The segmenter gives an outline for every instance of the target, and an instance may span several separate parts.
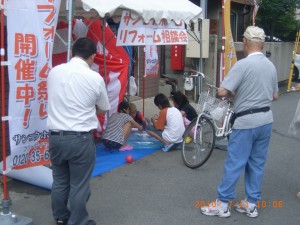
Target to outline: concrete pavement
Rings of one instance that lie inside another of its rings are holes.
[[[91,218],[96,220],[98,225],[195,225],[199,224],[214,225],[234,224],[239,225],[257,224],[262,225],[300,225],[300,200],[295,196],[300,189],[300,183],[299,179],[300,173],[300,134],[296,137],[289,136],[287,132],[289,124],[293,116],[300,97],[300,93],[286,93],[282,92],[279,101],[273,103],[272,108],[275,119],[269,153],[262,190],[262,204],[259,209],[259,216],[253,219],[232,210],[231,218],[208,217],[200,213],[199,203],[215,200],[216,196],[216,188],[221,178],[226,151],[214,150],[211,157],[204,166],[194,170],[188,168],[182,163],[181,152],[177,150],[166,153],[158,151],[137,161],[130,165],[125,165],[103,174],[91,180],[92,195],[88,205]],[[12,201],[11,211],[33,219],[34,225],[55,225],[51,213],[50,192],[15,180],[10,180],[8,184],[10,197]],[[153,105],[153,99],[145,99],[145,113],[148,118],[159,110]],[[243,177],[241,177],[236,189],[237,193],[236,202],[244,198],[244,192]],[[135,101],[140,111],[142,100]]]

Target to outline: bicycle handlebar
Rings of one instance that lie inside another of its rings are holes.
[[[206,85],[217,90],[218,90],[218,87],[215,86],[208,83],[206,83]]]
[[[190,72],[195,73],[197,74],[195,75],[191,75],[189,76],[196,77],[201,76],[202,78],[210,82],[211,82],[211,80],[207,78],[207,76],[200,72],[196,70],[192,69],[190,69]],[[214,85],[210,84],[206,82],[206,85],[217,90],[219,90],[217,89],[219,88]]]
[[[190,69],[190,72],[196,73],[198,75],[190,75],[193,76],[200,76],[204,78],[206,78],[206,76],[202,73],[196,70],[192,69]]]

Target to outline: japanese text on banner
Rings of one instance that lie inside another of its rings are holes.
[[[9,97],[9,114],[10,120],[9,127],[11,154],[8,158],[8,167],[15,169],[19,169],[39,165],[48,164],[50,160],[48,146],[48,132],[46,129],[47,107],[48,98],[47,93],[47,79],[51,66],[51,58],[54,38],[60,4],[60,0],[28,0],[24,1],[10,0],[8,4],[9,9],[7,13],[8,41],[8,59],[12,65],[9,69],[9,84],[10,88]]]
[[[183,45],[188,44],[188,36],[184,26],[184,21],[177,25],[174,21],[173,21],[168,24],[165,20],[161,20],[157,25],[153,19],[146,23],[140,17],[132,19],[129,11],[123,10],[121,21],[117,36],[117,46],[136,45],[134,46],[143,45],[172,45],[176,44],[179,45]]]
[[[151,46],[145,46],[145,76],[158,76],[159,65],[158,56],[157,46],[153,45]]]

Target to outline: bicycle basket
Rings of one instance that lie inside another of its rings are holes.
[[[198,107],[197,111],[199,111],[199,113],[204,112],[212,116],[213,119],[219,121],[223,121],[224,118],[229,107],[229,105],[227,102],[217,98],[211,96],[206,92],[202,92],[199,97],[198,102]]]

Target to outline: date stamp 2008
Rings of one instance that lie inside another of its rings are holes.
[[[259,208],[264,208],[268,207],[277,208],[282,208],[283,206],[283,201],[281,200],[277,200],[269,201],[261,200],[256,202],[256,207]],[[196,209],[197,208],[207,207],[211,205],[212,207],[216,207],[221,205],[221,203],[220,201],[216,202],[217,201],[196,200],[194,205]],[[237,201],[232,200],[228,201],[228,206],[231,207],[235,207],[240,204],[241,205],[243,204],[245,208],[248,208],[249,206],[249,202],[244,200],[238,201]]]

